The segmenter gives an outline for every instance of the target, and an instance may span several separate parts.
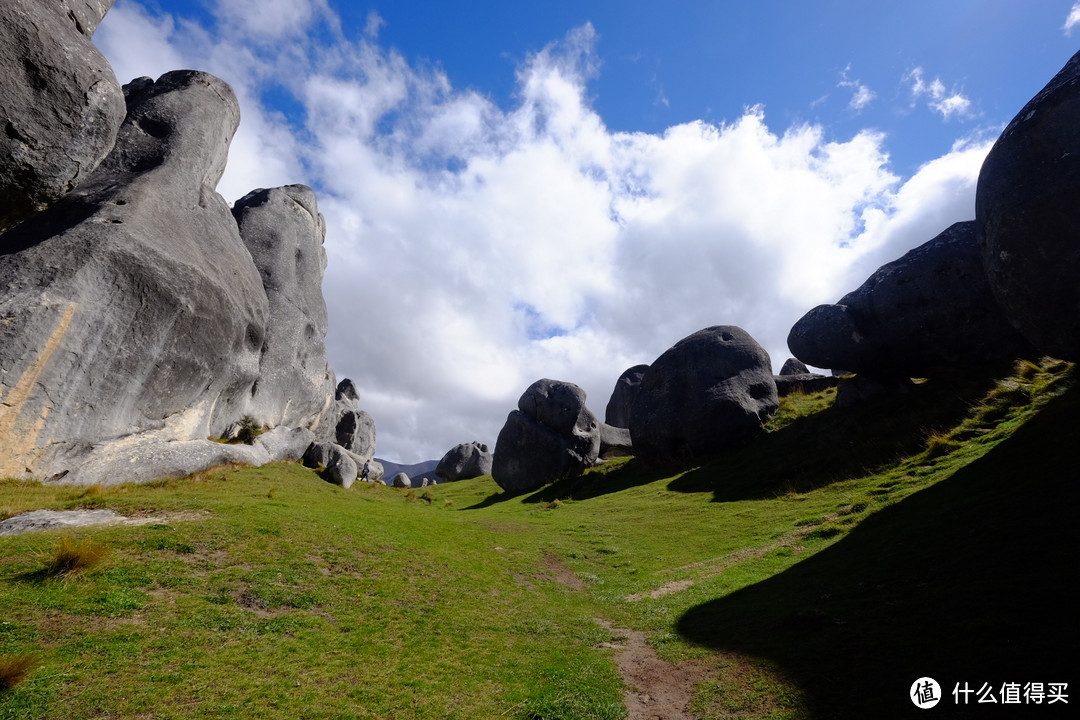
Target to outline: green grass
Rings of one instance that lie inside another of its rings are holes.
[[[1069,365],[1045,360],[1019,365],[1008,377],[926,382],[900,397],[860,408],[834,408],[835,391],[786,397],[766,433],[744,448],[677,474],[623,457],[532,494],[509,496],[486,477],[426,489],[422,495],[361,483],[346,492],[296,464],[214,469],[183,480],[90,489],[0,481],[0,518],[36,508],[106,507],[152,523],[81,529],[73,541],[109,550],[93,570],[60,580],[40,570],[59,540],[54,532],[0,538],[0,658],[37,657],[37,667],[0,695],[0,718],[623,718],[622,686],[604,623],[645,631],[661,658],[703,668],[690,709],[700,718],[895,717],[915,708],[905,697],[913,679],[928,674],[941,681],[1059,681],[1077,631],[1071,608],[1071,512],[1077,501],[1071,452],[1080,400]]]

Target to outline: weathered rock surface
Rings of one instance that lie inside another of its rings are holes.
[[[276,188],[255,190],[236,202],[232,209],[242,239],[253,259],[266,293],[270,313],[260,357],[259,376],[252,390],[248,413],[261,424],[270,426],[315,427],[327,415],[335,396],[334,375],[326,360],[327,313],[322,291],[322,280],[327,261],[323,247],[325,224],[312,190],[302,184]]]
[[[619,428],[629,428],[630,420],[630,413],[634,396],[639,388],[644,372],[648,369],[648,365],[643,364],[630,367],[621,374],[616,383],[605,410],[605,424]]]
[[[1030,345],[1008,324],[994,299],[980,260],[973,221],[956,223],[930,241],[878,269],[859,288],[844,296],[837,304],[817,306],[796,323],[788,337],[789,348],[801,360],[817,367],[838,368],[885,377],[928,377],[950,369],[992,364],[1030,352]]]
[[[399,472],[392,478],[392,486],[396,488],[412,488],[412,482],[407,474],[403,472]]]
[[[341,446],[326,442],[321,443],[317,442],[311,444],[304,453],[302,459],[305,466],[313,468],[323,468],[323,478],[348,490],[355,482],[363,465],[362,460]]]
[[[984,161],[977,186],[976,213],[979,246],[991,289],[1007,319],[1042,353],[1078,362],[1080,356],[1080,165],[1080,53],[1075,54],[1064,67],[1010,122]]]
[[[117,473],[123,477],[127,467],[117,454],[148,442],[206,442],[244,414],[257,376],[270,311],[262,283],[226,202],[213,190],[224,169],[228,146],[240,118],[236,100],[227,83],[204,73],[178,70],[154,82],[144,78],[125,87],[129,110],[113,150],[91,177],[51,207],[0,237],[0,475],[62,477],[74,483],[86,465],[103,456],[119,461]],[[147,463],[145,456],[136,455],[128,465]]]
[[[342,414],[336,426],[336,443],[366,458],[374,458],[376,442],[376,434],[375,421],[370,414],[362,410],[348,410]]]
[[[19,514],[0,522],[0,536],[8,536],[33,531],[69,528],[100,524],[110,524],[120,521],[124,517],[111,510],[105,509],[96,510],[73,510],[69,511],[37,510]]]
[[[566,382],[542,379],[531,385],[519,399],[518,410],[511,412],[498,437],[491,471],[496,483],[506,491],[517,492],[536,488],[554,481],[579,474],[598,460],[600,445],[600,424],[585,404],[585,392],[579,386]]]
[[[3,0],[0,15],[0,121],[5,125],[0,136],[0,232],[7,229],[49,206],[89,176],[110,151],[125,115],[124,95],[110,65],[91,42],[95,28],[112,4],[112,0]]]
[[[734,326],[714,326],[699,331],[678,342],[653,362],[643,376],[631,413],[630,431],[635,455],[648,461],[687,464],[700,457],[721,451],[744,442],[760,431],[764,423],[779,406],[769,355],[746,331]]]
[[[492,455],[487,445],[475,441],[457,445],[447,452],[439,462],[435,472],[443,481],[450,482],[477,477],[490,474],[492,470]]]

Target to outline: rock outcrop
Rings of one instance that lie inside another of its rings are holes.
[[[228,146],[240,117],[235,97],[227,84],[205,73],[178,70],[154,82],[146,78],[125,86],[129,110],[112,152],[89,179],[45,211],[0,236],[0,286],[6,289],[0,304],[0,474],[56,477],[77,469],[89,455],[104,450],[110,441],[148,431],[164,441],[214,437],[244,414],[256,378],[269,315],[266,293],[226,202],[213,190],[225,167]]]
[[[765,422],[779,407],[769,354],[745,331],[735,326],[714,326],[699,331],[678,342],[653,362],[643,376],[631,413],[630,433],[635,455],[648,461],[686,465],[698,458],[724,450],[744,442],[759,432]]]
[[[392,487],[405,489],[412,488],[412,482],[408,475],[403,472],[399,472],[392,478]]]
[[[837,304],[817,306],[797,322],[788,335],[789,348],[801,360],[817,367],[838,368],[885,377],[929,377],[946,370],[984,365],[1010,360],[1031,351],[1029,344],[1008,324],[994,299],[980,260],[973,221],[956,223],[930,241],[878,269],[859,288],[844,296]]]
[[[232,209],[241,237],[257,268],[268,300],[269,316],[261,350],[258,378],[253,387],[248,412],[258,423],[271,426],[316,427],[328,412],[335,396],[334,375],[327,362],[325,347],[327,313],[322,291],[322,280],[327,261],[323,246],[325,223],[318,209],[314,192],[303,184],[276,188],[255,190],[236,202]]]
[[[0,19],[0,120],[4,126],[0,138],[0,233],[52,204],[88,177],[111,150],[125,115],[124,96],[108,62],[90,41],[96,27],[111,6],[113,0],[4,0]]]
[[[788,358],[784,363],[779,374],[781,376],[802,375],[811,374],[806,365],[801,361],[796,358]]]
[[[519,492],[537,488],[554,481],[577,475],[598,460],[600,446],[600,423],[585,404],[585,392],[576,384],[542,378],[531,385],[519,399],[517,410],[511,412],[498,436],[491,472],[497,484],[507,492]]]
[[[976,207],[978,242],[991,289],[1007,319],[1042,353],[1080,362],[1080,165],[1080,53],[1075,54],[1062,69],[1010,122],[984,161],[977,186]]]
[[[630,420],[630,413],[634,397],[640,386],[642,376],[649,366],[642,364],[629,368],[623,372],[617,380],[605,410],[605,423],[618,428],[629,428]]]
[[[475,442],[458,444],[447,452],[439,462],[435,470],[436,475],[445,482],[450,482],[488,475],[492,472],[492,455],[487,445]]]

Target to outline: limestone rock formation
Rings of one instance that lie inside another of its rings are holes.
[[[944,370],[983,365],[1010,360],[1031,351],[1029,345],[1004,319],[989,287],[978,252],[973,221],[956,223],[933,239],[878,269],[858,288],[844,296],[837,304],[815,307],[796,323],[788,337],[789,348],[800,360],[819,367],[838,368],[885,377],[929,377]]]
[[[112,442],[139,433],[151,433],[157,441],[189,440],[220,436],[227,425],[244,415],[258,371],[270,311],[262,282],[225,201],[215,191],[239,117],[235,96],[225,82],[204,73],[178,70],[154,82],[144,78],[125,87],[129,110],[113,150],[91,177],[51,207],[0,237],[0,286],[5,290],[0,302],[0,475],[55,477],[74,472]]]
[[[112,0],[3,0],[0,7],[0,120],[4,126],[0,139],[0,233],[49,206],[88,177],[111,150],[125,115],[124,96],[108,62],[90,41],[95,28],[112,4]]]
[[[774,377],[778,397],[783,397],[795,393],[802,393],[806,394],[818,392],[839,385],[840,377],[831,375],[827,376],[815,373],[805,373],[801,374],[782,374]]]
[[[324,249],[325,223],[318,210],[314,192],[303,184],[276,188],[256,190],[237,201],[232,209],[242,240],[253,258],[267,296],[270,314],[261,352],[258,378],[253,388],[248,413],[261,424],[271,426],[314,427],[329,410],[335,395],[334,376],[326,360],[325,337],[327,330],[327,314],[321,286],[327,258]]]
[[[652,363],[644,374],[631,411],[630,431],[635,455],[648,461],[687,464],[700,457],[730,448],[745,441],[760,431],[764,423],[779,406],[769,355],[746,331],[734,326],[713,326],[699,331],[681,340]]]
[[[641,379],[649,365],[640,364],[629,368],[622,373],[616,383],[605,410],[605,423],[618,428],[628,428],[630,423],[630,412],[635,394],[640,387]]]
[[[976,218],[981,255],[991,288],[1006,317],[1040,352],[1076,362],[1080,357],[1080,163],[1080,53],[1075,54],[1062,69],[1011,121],[986,157],[980,173],[976,197]]]
[[[444,481],[449,482],[472,478],[490,474],[492,470],[492,455],[487,445],[475,441],[457,445],[447,452],[440,461],[435,471],[436,475]]]
[[[600,445],[600,424],[585,404],[585,391],[571,383],[542,378],[531,385],[519,399],[517,410],[511,412],[498,437],[491,471],[496,483],[506,491],[517,492],[536,488],[554,481],[579,474],[598,460]]]
[[[399,472],[392,478],[392,486],[396,488],[412,488],[412,482],[407,474],[403,472]]]

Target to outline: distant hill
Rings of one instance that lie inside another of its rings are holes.
[[[418,486],[425,477],[429,479],[429,484],[438,483],[439,479],[435,472],[439,460],[431,460],[409,465],[399,464],[376,457],[375,460],[381,463],[384,468],[384,480],[389,483],[392,478],[399,472],[405,472],[413,482],[414,486]]]

